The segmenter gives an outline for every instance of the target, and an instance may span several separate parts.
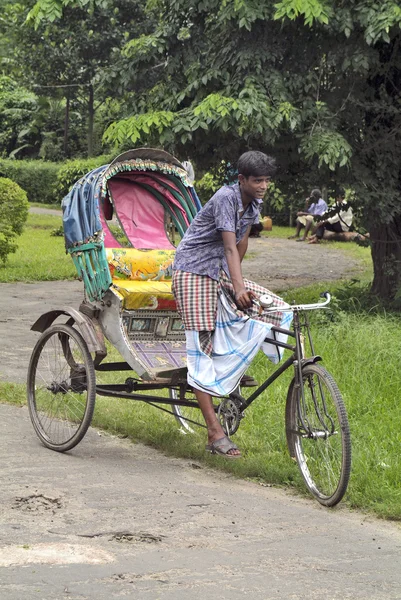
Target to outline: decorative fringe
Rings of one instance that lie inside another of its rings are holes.
[[[118,163],[107,169],[103,175],[102,190],[102,196],[106,196],[107,192],[107,181],[119,173],[126,171],[154,171],[172,175],[180,179],[185,187],[190,187],[191,185],[187,178],[187,173],[185,170],[168,163],[164,162],[139,159],[134,159],[126,161]]]

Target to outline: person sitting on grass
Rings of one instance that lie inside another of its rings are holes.
[[[248,245],[248,239],[252,224],[259,221],[260,205],[275,170],[275,160],[259,151],[248,151],[238,159],[238,183],[220,188],[195,217],[177,248],[173,268],[172,289],[185,330],[187,350],[188,383],[193,389],[206,423],[208,435],[207,451],[228,458],[239,458],[241,454],[236,445],[226,435],[217,417],[211,396],[226,396],[236,389],[251,361],[260,348],[273,325],[284,326],[288,324],[288,317],[279,310],[287,305],[279,298],[261,286],[243,278],[241,264]],[[270,294],[273,308],[277,307],[279,311],[268,314],[255,299],[264,294]]]
[[[311,228],[315,223],[314,217],[323,215],[327,211],[328,207],[325,201],[323,200],[321,192],[319,189],[313,189],[309,198],[306,199],[305,211],[301,211],[297,212],[296,227],[296,233],[287,239],[296,239],[296,241],[305,241]],[[299,238],[302,227],[305,228],[303,236]]]
[[[324,235],[325,231],[340,233],[349,231],[353,220],[353,212],[351,206],[345,201],[345,190],[342,188],[338,188],[335,194],[335,206],[328,211],[326,215],[333,214],[316,224],[308,243],[313,244],[321,243],[320,242]]]

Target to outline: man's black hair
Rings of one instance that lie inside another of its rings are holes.
[[[321,190],[316,188],[317,189],[313,189],[310,195],[310,198],[313,199],[318,200],[322,197],[322,193]]]
[[[274,158],[259,151],[248,151],[241,155],[238,161],[238,174],[241,174],[246,177],[252,176],[257,177],[261,176],[272,177],[276,171],[276,162]]]

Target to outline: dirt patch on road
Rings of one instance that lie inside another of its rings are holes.
[[[58,281],[54,282],[40,282],[32,284],[0,284],[0,380],[7,381],[25,382],[29,359],[34,345],[38,337],[37,333],[30,331],[30,327],[40,315],[48,310],[70,306],[77,308],[83,298],[83,283],[76,281]],[[290,288],[305,286],[320,281],[332,281],[357,275],[363,268],[358,261],[350,259],[343,252],[328,245],[316,246],[275,238],[256,238],[250,240],[247,258],[243,262],[243,270],[245,276],[276,292]]]
[[[243,270],[246,277],[259,283],[269,288],[273,291],[280,291],[292,288],[305,286],[321,281],[330,281],[349,278],[362,272],[363,267],[359,261],[351,259],[343,251],[325,244],[320,246],[307,244],[279,238],[260,238],[250,238],[248,252],[243,264]]]

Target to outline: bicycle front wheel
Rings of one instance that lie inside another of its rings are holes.
[[[33,351],[28,370],[27,393],[29,410],[32,423],[39,438],[46,447],[61,452],[69,450],[79,443],[85,434],[91,422],[95,405],[96,389],[95,373],[92,359],[86,344],[79,332],[67,325],[58,324],[50,327],[40,337]]]
[[[340,391],[332,376],[321,366],[310,364],[302,369],[304,396],[300,388],[291,383],[287,397],[286,412],[286,426],[287,442],[290,454],[296,460],[307,487],[320,503],[326,506],[334,506],[343,498],[348,485],[351,467],[351,446],[349,426],[345,406]]]

